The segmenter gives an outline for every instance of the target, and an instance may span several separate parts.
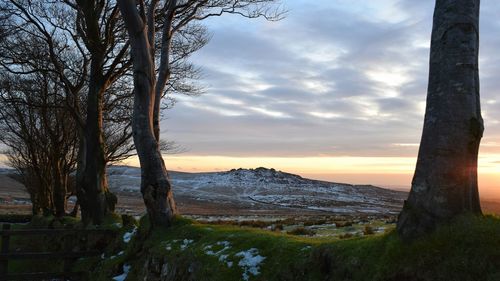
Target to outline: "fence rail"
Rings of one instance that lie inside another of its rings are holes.
[[[83,272],[71,272],[71,264],[77,259],[83,257],[90,257],[99,255],[103,252],[95,250],[72,251],[73,245],[64,242],[63,251],[51,252],[24,252],[10,251],[11,236],[46,235],[56,236],[75,235],[81,236],[96,235],[116,235],[116,230],[92,229],[28,229],[12,230],[10,224],[3,224],[0,233],[1,240],[0,255],[0,281],[9,280],[36,280],[55,279],[60,278],[64,280],[81,280]],[[40,260],[38,259],[51,260],[64,260],[63,272],[35,272],[8,274],[9,260]]]

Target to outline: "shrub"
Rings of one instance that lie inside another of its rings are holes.
[[[282,231],[284,229],[283,224],[279,223],[272,226],[274,227],[272,229],[275,231]]]
[[[243,221],[239,222],[239,225],[242,226],[247,226],[259,228],[264,228],[270,225],[272,223],[259,220],[252,220],[250,221]]]
[[[347,227],[352,226],[352,222],[350,221],[335,221],[334,224],[335,222],[336,227],[340,228],[343,227]]]
[[[348,232],[340,235],[339,236],[340,239],[345,239],[352,238],[354,235],[351,233]]]
[[[296,235],[307,235],[312,236],[316,234],[314,231],[303,227],[298,227],[292,230],[287,232],[287,234]]]
[[[369,226],[370,225],[365,225],[364,227],[363,234],[366,235],[373,235],[375,233],[373,227]]]
[[[323,225],[327,223],[328,222],[324,219],[321,219],[317,220],[308,220],[304,222],[304,226],[322,225]]]

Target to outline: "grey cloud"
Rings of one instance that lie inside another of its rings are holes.
[[[208,27],[213,33],[213,40],[193,58],[193,62],[202,68],[207,94],[196,98],[179,98],[179,104],[166,113],[167,119],[163,121],[164,137],[178,141],[193,154],[206,155],[259,156],[303,156],[326,155],[376,156],[416,156],[417,147],[394,145],[400,143],[419,143],[423,120],[421,107],[425,99],[427,85],[429,46],[433,3],[426,1],[403,0],[396,3],[396,7],[409,16],[398,23],[368,20],[366,16],[338,9],[334,1],[301,1],[291,3],[288,18],[278,23],[253,23],[243,19],[241,24],[224,25],[224,19]],[[500,87],[500,80],[496,76],[500,71],[500,59],[494,55],[500,44],[500,22],[497,18],[499,8],[491,1],[483,1],[481,29],[482,42],[481,57],[485,61],[481,64],[482,100],[499,100],[496,104],[483,102],[483,107],[488,115],[486,141],[500,140],[500,122],[494,123],[488,120],[500,120],[500,100],[496,92]],[[369,71],[377,73],[403,71],[407,77],[401,85],[392,88],[368,75]],[[286,114],[289,118],[277,118],[250,107]],[[242,112],[242,116],[227,116],[232,112]]]

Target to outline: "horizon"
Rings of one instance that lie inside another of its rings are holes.
[[[214,18],[205,21],[213,39],[190,59],[200,69],[205,93],[196,97],[174,95],[177,102],[173,108],[164,112],[161,139],[174,141],[188,152],[176,155],[164,155],[167,169],[189,172],[214,171],[265,166],[315,179],[409,190],[415,166],[422,129],[427,88],[430,37],[434,4],[430,1],[394,0],[369,1],[361,0],[352,5],[343,0],[297,1],[285,5],[289,11],[286,18],[277,22],[227,15],[224,19]],[[497,2],[485,0],[482,4],[481,19],[480,73],[483,117],[486,127],[480,149],[478,171],[480,196],[489,199],[500,198],[500,118],[499,95],[500,81],[494,73],[500,73],[500,59],[496,55],[500,40],[496,33],[500,20],[496,15],[500,13],[500,7]],[[134,158],[124,162],[139,166]]]
[[[173,156],[168,154],[165,159],[168,169],[184,171],[214,171],[233,168],[266,166],[317,179],[403,188],[409,189],[415,166],[422,129],[427,88],[430,39],[434,3],[430,1],[392,0],[376,1],[361,1],[351,4],[341,0],[309,2],[302,0],[286,3],[287,17],[281,21],[251,20],[229,15],[223,20],[214,17],[206,22],[213,39],[190,60],[200,68],[203,76],[200,83],[205,86],[205,94],[196,97],[174,96],[177,102],[173,108],[164,112],[165,118],[162,122],[162,138],[178,144],[188,152]],[[481,16],[480,76],[481,82],[482,109],[485,126],[479,157],[479,184],[482,197],[500,198],[500,191],[497,184],[500,180],[500,110],[498,103],[500,81],[494,73],[500,73],[500,60],[496,55],[500,40],[496,33],[500,20],[495,15],[500,13],[500,6],[493,1],[483,1]]]
[[[358,185],[372,185],[395,190],[410,191],[411,183],[415,166],[416,157],[341,157],[334,158],[322,157],[295,158],[291,157],[231,157],[223,156],[163,155],[167,170],[172,171],[196,173],[207,172],[218,172],[241,168],[248,169],[254,169],[259,167],[272,168],[285,172],[295,174],[311,179]],[[500,174],[495,172],[496,166],[491,165],[500,155],[495,155],[493,159],[481,157],[479,161],[478,183],[481,200],[500,200],[499,186],[493,183],[500,181]],[[138,159],[133,157],[120,164],[136,167],[139,167]],[[324,168],[318,168],[319,164]],[[385,161],[385,165],[380,165]]]
[[[116,1],[30,1],[8,0],[0,6],[0,126],[0,216],[2,248],[0,280],[27,278],[94,280],[299,280],[466,280],[499,280],[498,251],[500,222],[500,58],[497,54],[500,43],[500,2],[496,0],[357,0],[332,0]]]

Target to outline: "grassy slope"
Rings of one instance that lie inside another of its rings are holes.
[[[409,244],[402,243],[394,232],[373,237],[344,240],[299,237],[259,230],[233,226],[198,224],[182,219],[178,220],[173,228],[156,230],[150,238],[139,246],[139,238],[127,245],[128,249],[124,255],[114,260],[106,260],[93,280],[109,280],[109,276],[118,275],[123,263],[131,264],[133,269],[126,280],[139,280],[147,258],[153,257],[160,265],[166,262],[176,266],[178,280],[242,280],[243,271],[238,264],[241,258],[234,254],[253,248],[258,249],[259,255],[266,257],[260,267],[260,274],[256,276],[250,275],[250,280],[500,280],[500,219],[490,216],[481,218],[473,217],[462,217],[451,224],[440,228],[434,234]],[[216,243],[227,240],[231,246],[220,254],[228,255],[223,263],[218,257],[207,254],[207,246],[211,245],[214,252],[224,248]],[[194,240],[183,249],[184,239]],[[141,253],[131,254],[141,247]],[[233,263],[232,268],[227,265],[228,261]]]
[[[167,262],[177,273],[175,280],[212,280],[216,281],[233,280],[242,280],[243,270],[237,263],[242,259],[235,254],[254,248],[258,249],[258,254],[266,258],[259,268],[260,274],[256,276],[250,275],[250,280],[429,280],[500,280],[500,219],[492,216],[480,217],[469,217],[461,217],[451,224],[440,228],[433,234],[409,244],[402,243],[395,233],[391,233],[363,238],[346,239],[301,237],[250,228],[226,225],[199,224],[182,218],[178,219],[171,229],[156,229],[148,239],[142,241],[148,220],[143,219],[137,235],[128,243],[123,242],[123,234],[130,231],[134,226],[130,224],[122,229],[118,239],[108,246],[104,259],[98,257],[79,261],[74,269],[89,272],[89,280],[111,280],[112,277],[120,274],[124,264],[133,265],[127,280],[144,280],[144,264],[148,261],[159,266]],[[10,269],[18,272],[27,266],[31,268],[36,267],[37,263],[23,264],[17,263],[11,264]],[[216,252],[222,250],[225,246],[216,244],[223,241],[229,242],[230,246],[216,256],[207,254],[208,249]],[[221,255],[228,255],[224,261],[219,260]],[[116,221],[111,221],[109,225],[114,225]],[[189,244],[183,240],[193,240]],[[232,266],[228,267],[228,262],[233,262]],[[182,244],[187,246],[181,249]]]

